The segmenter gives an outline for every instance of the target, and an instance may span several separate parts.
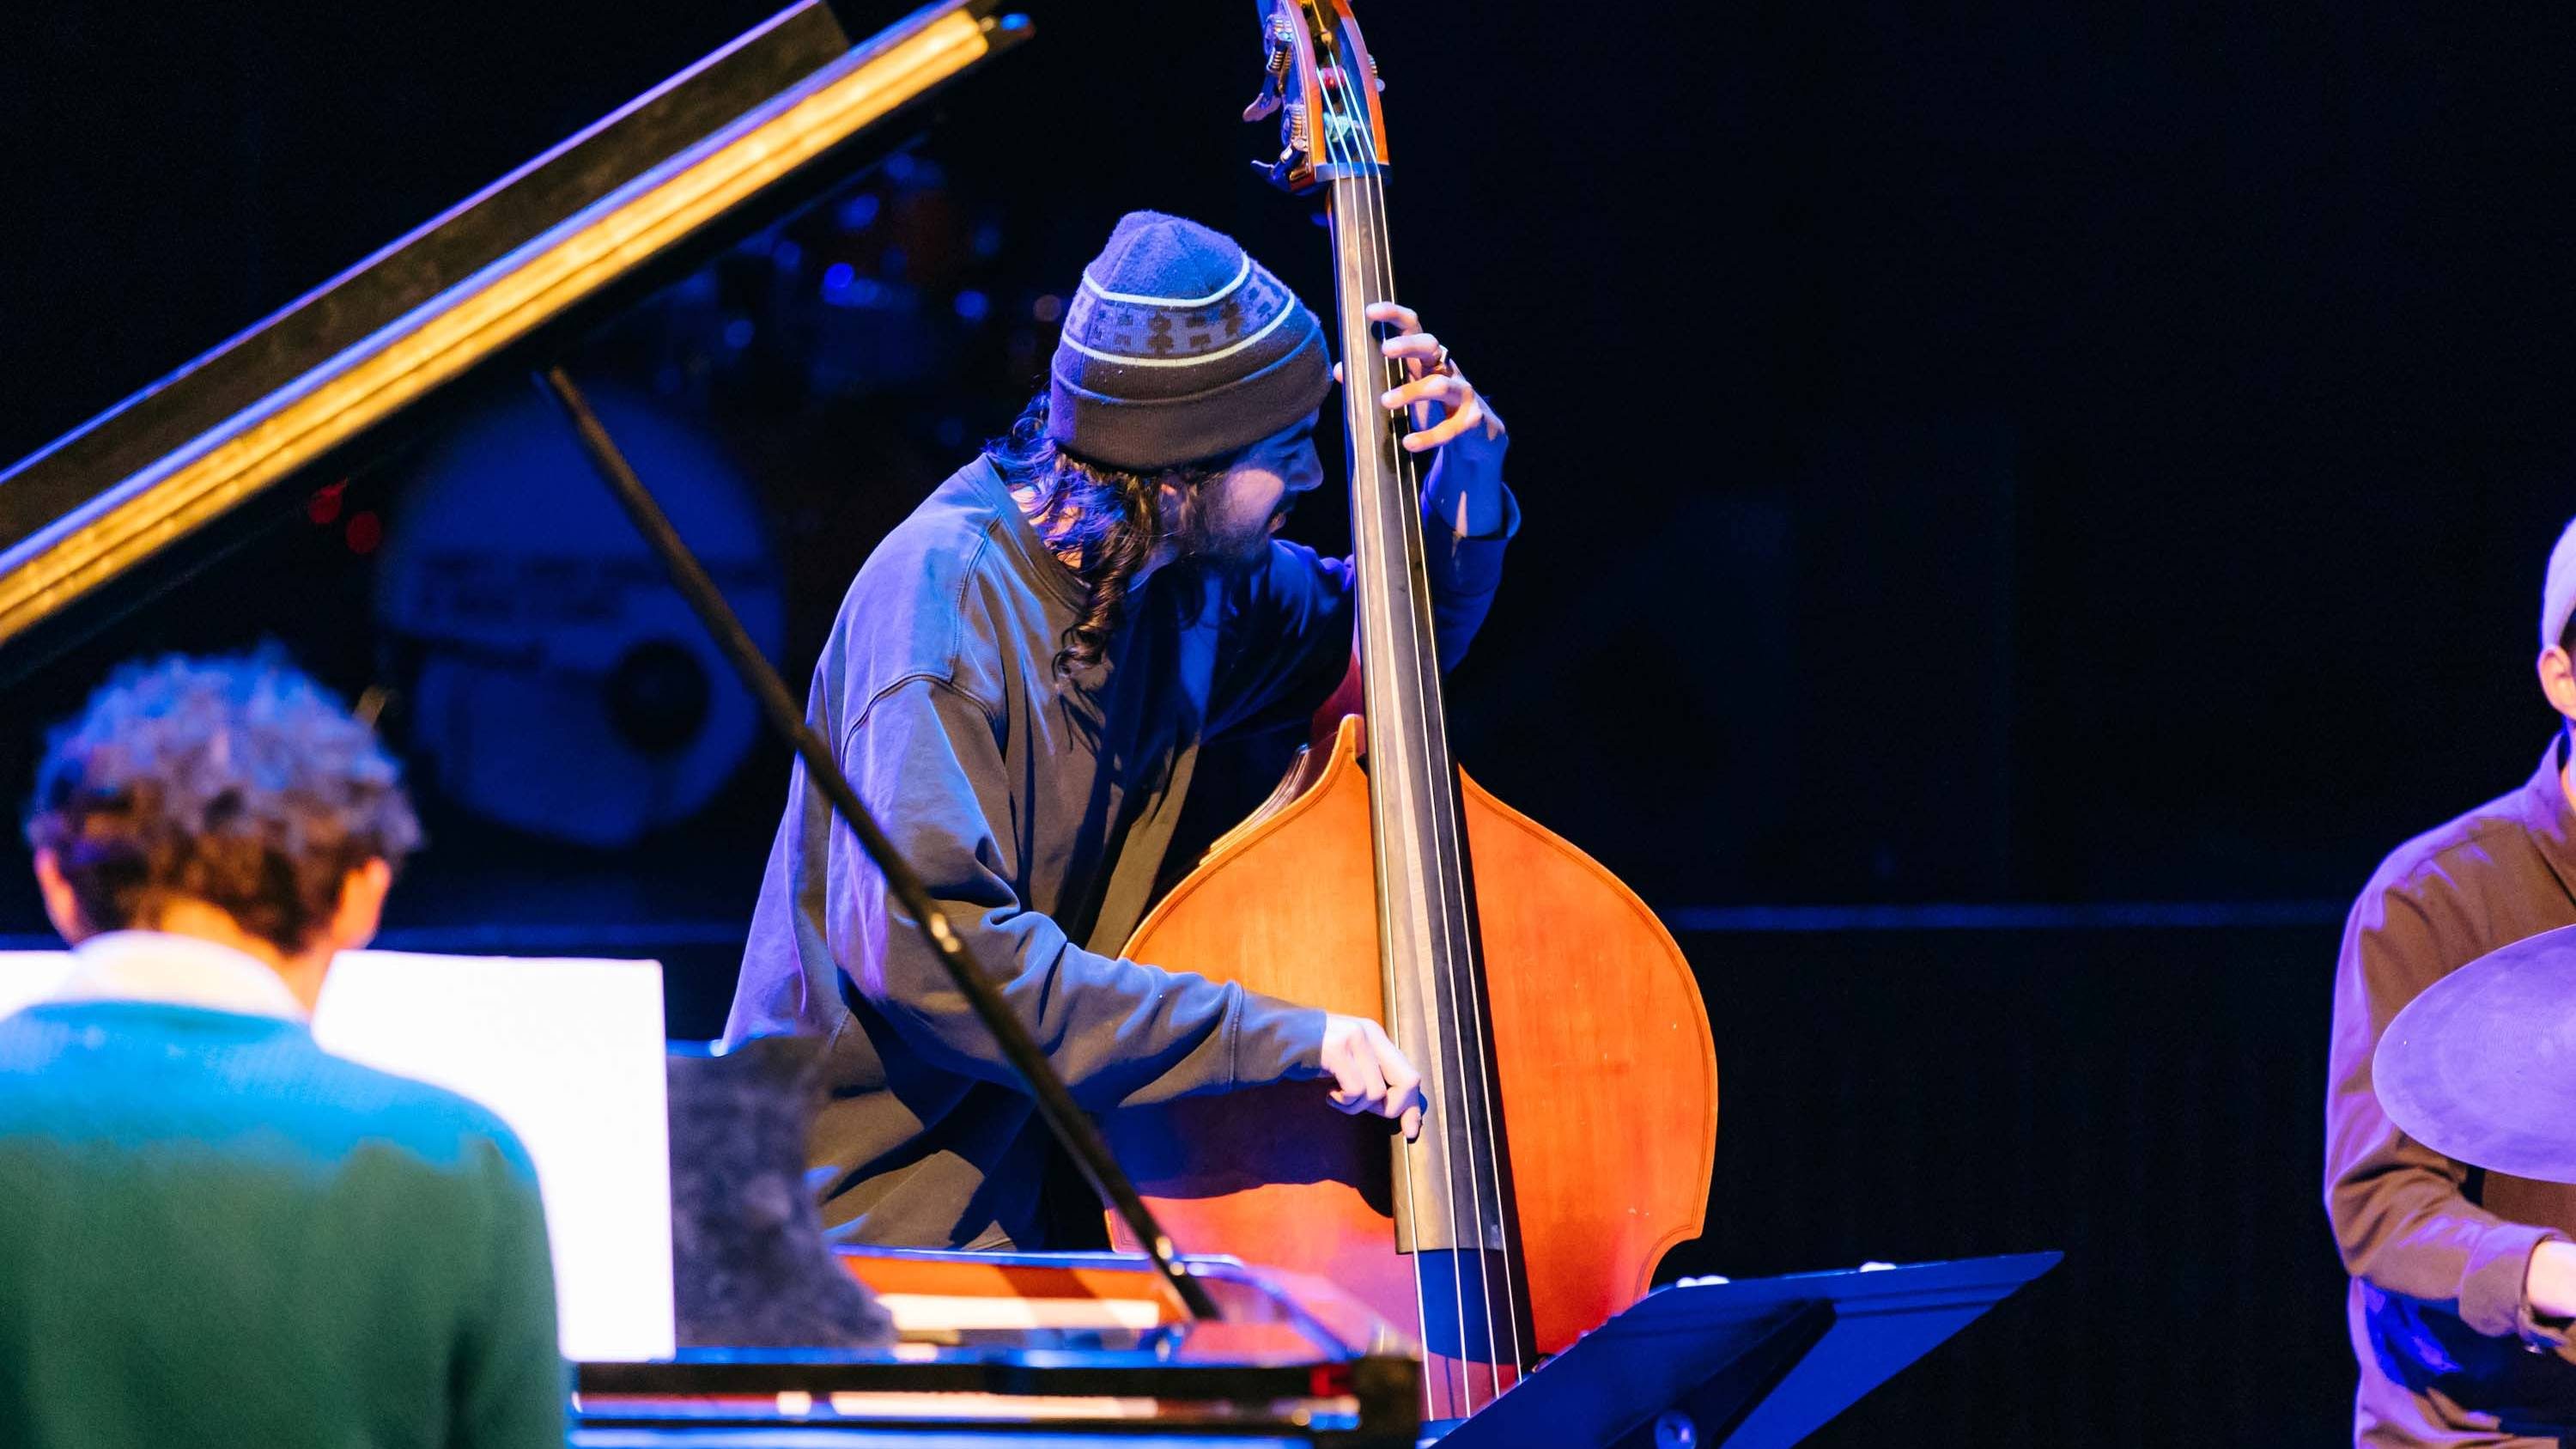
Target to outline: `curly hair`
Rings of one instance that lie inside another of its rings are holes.
[[[1035,490],[1033,518],[1052,549],[1080,553],[1079,571],[1088,587],[1087,599],[1075,623],[1067,629],[1053,663],[1059,673],[1069,675],[1099,664],[1108,639],[1120,623],[1134,577],[1162,545],[1194,535],[1204,484],[1224,475],[1242,450],[1183,463],[1148,474],[1092,462],[1062,450],[1048,434],[1049,394],[1041,389],[1003,436],[987,444],[986,451],[1010,488]],[[1174,484],[1182,499],[1179,510],[1166,509],[1162,487]],[[1190,569],[1196,561],[1184,555],[1167,567]]]
[[[225,910],[244,931],[292,955],[307,948],[338,906],[347,874],[378,858],[397,868],[422,839],[397,766],[366,726],[271,647],[241,657],[200,659],[177,656],[125,666],[91,696],[81,716],[53,732],[24,824],[30,845],[53,856],[89,928],[103,931],[152,926],[174,899],[201,902]]]

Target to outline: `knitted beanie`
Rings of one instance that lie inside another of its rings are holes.
[[[1048,434],[1059,446],[1087,460],[1139,472],[1228,453],[1286,428],[1313,413],[1329,390],[1330,370],[1319,320],[1287,287],[1228,237],[1190,221],[1154,212],[1132,212],[1119,221],[1102,253],[1088,265],[1066,314],[1051,366]]]
[[[2545,577],[2541,623],[2541,648],[2545,650],[2559,643],[2566,631],[2571,615],[2576,615],[2576,520],[2571,520],[2562,532],[2550,556]]]

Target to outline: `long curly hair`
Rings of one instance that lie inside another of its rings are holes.
[[[1205,484],[1224,475],[1241,450],[1145,473],[1100,464],[1064,451],[1048,436],[1049,394],[1041,389],[1002,437],[989,441],[985,450],[1012,491],[1035,490],[1029,517],[1053,551],[1079,554],[1078,571],[1089,590],[1076,622],[1066,630],[1053,663],[1059,674],[1070,675],[1096,666],[1124,614],[1135,575],[1163,545],[1196,537]],[[1166,568],[1188,570],[1199,566],[1186,547]],[[1163,484],[1178,489],[1179,507],[1167,507]]]
[[[338,906],[346,874],[377,858],[398,868],[422,837],[395,764],[366,726],[271,647],[243,656],[201,659],[176,656],[126,666],[92,696],[81,716],[53,733],[24,826],[30,846],[53,854],[89,929],[103,931],[153,926],[172,901],[183,899],[220,907],[245,931],[292,955],[305,949]]]

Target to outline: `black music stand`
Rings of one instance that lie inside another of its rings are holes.
[[[1661,1288],[1584,1337],[1442,1438],[1442,1449],[1717,1449],[1756,1449],[1797,1443],[1854,1402],[2061,1260],[2057,1252],[2039,1253]]]

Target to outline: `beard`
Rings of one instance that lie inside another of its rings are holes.
[[[1271,513],[1249,517],[1232,516],[1222,507],[1223,497],[1216,489],[1204,487],[1190,491],[1170,533],[1177,561],[1186,560],[1230,575],[1246,573],[1267,557],[1274,523],[1285,518],[1296,495],[1287,495]]]

